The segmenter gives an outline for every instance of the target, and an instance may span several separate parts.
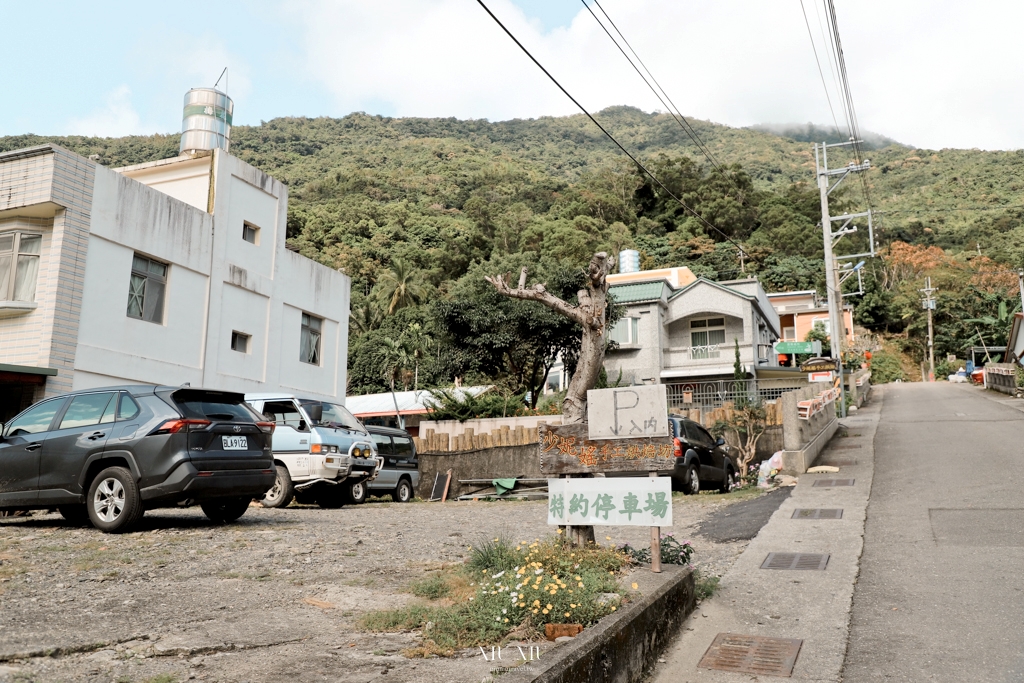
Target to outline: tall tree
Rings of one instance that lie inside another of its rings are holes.
[[[418,304],[425,296],[425,289],[420,277],[419,272],[413,264],[403,259],[396,258],[392,261],[390,269],[384,272],[378,280],[376,286],[380,303],[386,310],[388,315],[392,315],[397,309]]]

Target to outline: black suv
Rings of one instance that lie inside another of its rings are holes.
[[[737,467],[726,451],[724,438],[715,439],[701,426],[692,420],[676,417],[669,417],[669,424],[674,445],[675,467],[672,473],[673,484],[687,494],[694,494],[707,487],[706,483],[712,483],[720,492],[727,493],[735,486]]]
[[[364,486],[369,488],[370,494],[379,496],[389,494],[395,502],[409,502],[414,496],[415,488],[419,482],[418,459],[413,439],[405,430],[378,426],[367,425],[366,428],[376,444],[378,456],[383,457],[384,463],[377,477]]]
[[[199,503],[207,516],[214,521],[231,522],[243,515],[253,497],[259,498],[273,485],[275,476],[271,446],[273,425],[246,405],[242,394],[179,387],[119,386],[81,391],[43,400],[10,420],[0,434],[0,510],[57,508],[68,521],[82,523],[88,521],[104,532],[124,532],[142,517],[145,509]]]

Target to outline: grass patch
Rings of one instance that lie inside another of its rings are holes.
[[[507,642],[511,638],[536,636],[546,623],[579,623],[588,626],[618,608],[618,602],[598,603],[596,599],[600,594],[622,592],[616,578],[618,570],[630,563],[628,556],[610,547],[591,546],[582,548],[563,543],[560,538],[553,537],[544,541],[514,543],[502,538],[478,544],[465,565],[446,569],[410,586],[415,595],[435,600],[445,598],[449,604],[408,606],[400,609],[371,612],[360,619],[360,626],[368,631],[391,632],[422,629],[422,646],[403,652],[408,657],[424,657],[440,654],[450,654],[457,649]]]
[[[712,597],[719,587],[720,577],[712,575],[706,575],[698,570],[694,570],[695,588],[695,593],[697,601],[702,601]]]

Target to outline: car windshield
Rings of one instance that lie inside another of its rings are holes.
[[[261,418],[242,401],[240,396],[225,395],[213,392],[193,391],[182,390],[174,393],[172,398],[185,416],[191,418],[202,418],[220,421],[236,421],[255,422]]]
[[[328,426],[363,431],[359,422],[345,407],[338,405],[324,402],[320,402],[322,409],[322,417],[318,424]],[[304,406],[317,404],[315,402],[303,402]]]

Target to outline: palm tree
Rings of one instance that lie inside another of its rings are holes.
[[[397,258],[392,260],[390,269],[382,274],[377,283],[379,300],[386,309],[388,315],[392,315],[397,310],[403,307],[418,304],[425,296],[426,292],[415,266],[406,261]]]
[[[411,323],[403,336],[406,339],[411,358],[414,363],[415,368],[414,381],[414,390],[418,390],[418,373],[419,365],[433,341],[431,336],[425,332],[419,323]]]
[[[381,362],[383,377],[389,381],[399,427],[404,429],[404,422],[399,410],[395,393],[395,382],[410,363],[411,357],[405,345],[400,341],[395,340],[389,337],[384,337],[376,354]]]
[[[361,305],[354,308],[350,311],[351,328],[353,333],[357,335],[362,335],[378,327],[382,321],[382,317],[381,310],[372,299],[367,298]]]

